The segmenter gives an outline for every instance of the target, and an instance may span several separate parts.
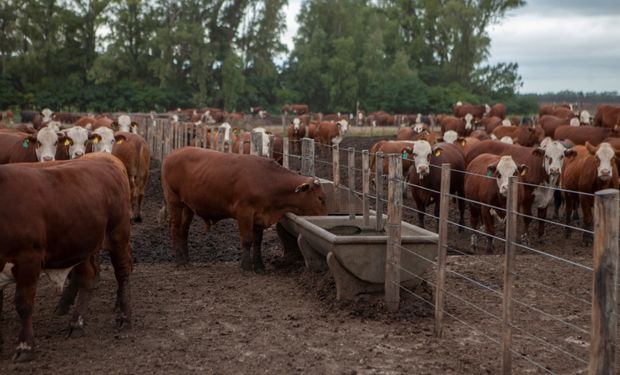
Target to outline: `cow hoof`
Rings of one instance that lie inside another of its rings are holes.
[[[32,348],[18,348],[16,351],[15,355],[13,357],[13,362],[18,363],[23,363],[32,361],[34,358],[34,352]],[[26,344],[20,344],[21,347],[23,345],[26,346]]]
[[[70,305],[65,303],[59,302],[54,311],[55,315],[59,316],[63,316],[67,314],[68,313],[70,309]]]
[[[130,319],[124,316],[118,316],[116,320],[116,324],[117,328],[123,330],[132,328],[131,327],[131,323]]]
[[[135,217],[130,219],[131,223],[140,223],[142,222],[142,218],[139,216]]]
[[[73,325],[69,327],[68,330],[67,338],[79,338],[84,336],[85,334],[84,328],[80,326],[73,326]]]
[[[265,267],[263,263],[261,262],[259,263],[254,263],[254,265],[253,269],[255,273],[264,274],[265,272]]]
[[[253,266],[252,262],[248,259],[244,259],[242,258],[240,265],[242,270],[247,271],[252,271],[254,267]]]

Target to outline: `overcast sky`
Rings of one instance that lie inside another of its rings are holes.
[[[620,91],[620,0],[529,0],[526,5],[510,13],[498,24],[488,29],[492,40],[489,62],[493,64],[500,62],[517,62],[524,82],[521,92],[544,92],[568,89],[578,91]],[[291,50],[293,46],[292,40],[297,30],[296,17],[299,11],[301,0],[289,0],[287,11],[287,22],[288,28],[284,40]]]

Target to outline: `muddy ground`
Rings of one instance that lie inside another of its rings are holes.
[[[4,341],[0,355],[0,374],[82,374],[89,373],[134,374],[210,373],[223,374],[253,373],[372,374],[494,374],[499,372],[501,361],[501,302],[503,263],[502,255],[460,255],[469,252],[469,234],[451,227],[449,234],[451,250],[448,262],[445,328],[443,338],[433,337],[434,319],[432,288],[435,278],[433,268],[424,277],[428,286],[402,291],[401,310],[394,314],[387,313],[380,295],[366,295],[353,302],[336,302],[333,282],[328,274],[316,274],[305,270],[302,264],[283,266],[280,257],[282,250],[273,227],[266,231],[263,246],[267,269],[265,274],[242,272],[238,266],[239,241],[236,223],[231,220],[221,221],[207,234],[200,220],[195,219],[190,232],[190,266],[178,268],[175,264],[166,227],[156,224],[156,215],[163,201],[159,178],[159,163],[153,160],[144,209],[145,221],[131,229],[135,266],[132,278],[133,329],[118,332],[114,325],[113,305],[115,286],[112,270],[103,255],[102,280],[94,295],[86,320],[86,336],[79,338],[65,338],[69,318],[52,315],[58,296],[45,276],[39,284],[34,321],[37,360],[26,364],[12,364],[11,359],[19,326],[12,302],[13,290],[7,288],[2,326]],[[577,267],[532,253],[522,253],[517,257],[513,332],[515,373],[585,373],[589,332],[591,273]],[[564,239],[562,228],[551,228],[542,240],[532,242],[534,247],[585,265],[591,265],[591,248],[581,246],[580,236],[574,233],[572,239]],[[378,138],[350,138],[344,140],[342,148],[368,149]],[[317,162],[317,176],[331,178],[331,166]],[[403,212],[406,220],[417,223],[412,212],[406,208]],[[343,182],[345,177],[346,154],[342,152]],[[358,172],[356,189],[361,190],[361,177]],[[404,204],[414,208],[414,202],[408,197]],[[427,218],[428,227],[434,229],[433,219]],[[457,211],[452,207],[451,218],[457,219]],[[497,243],[496,253],[501,254],[502,245]]]

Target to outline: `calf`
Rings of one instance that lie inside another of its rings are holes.
[[[116,142],[112,150],[112,155],[116,156],[123,164],[126,170],[130,189],[131,204],[130,209],[131,220],[135,222],[142,222],[141,211],[142,203],[146,186],[148,182],[150,167],[150,151],[147,143],[144,138],[136,134],[125,132],[119,132],[115,134]]]
[[[441,166],[445,163],[450,164],[450,193],[463,197],[464,195],[464,184],[463,186],[465,164],[463,154],[456,145],[450,144],[439,144],[433,148],[427,141],[415,141],[412,154],[413,164],[409,169],[407,176],[407,182],[411,184],[411,193],[418,210],[418,215],[419,225],[424,228],[424,219],[426,207],[434,202],[434,216],[439,217],[441,179]],[[464,213],[465,201],[458,198],[457,202],[460,215],[459,223],[464,226]]]
[[[316,137],[318,138],[318,142],[324,145],[340,144],[344,137],[348,129],[348,124],[347,120],[341,120],[337,122],[319,122]]]
[[[325,215],[327,211],[325,203],[325,194],[318,180],[310,177],[304,177],[283,168],[271,160],[251,155],[228,154],[199,148],[185,147],[174,151],[165,158],[161,171],[162,175],[161,179],[166,205],[166,209],[170,214],[170,226],[173,245],[179,265],[188,262],[187,238],[190,224],[195,213],[204,219],[207,229],[216,222],[225,218],[233,218],[237,220],[241,241],[242,254],[241,267],[245,270],[264,271],[261,253],[263,230],[277,222],[287,212],[292,212],[298,215]]]
[[[63,131],[66,139],[64,144],[68,145],[68,150],[69,158],[72,159],[78,158],[86,154],[87,148],[89,144],[89,141],[92,142],[97,138],[97,142],[101,141],[101,136],[97,134],[91,133],[86,129],[82,127],[78,126],[74,126],[70,128]]]
[[[592,194],[597,191],[610,188],[618,189],[619,185],[618,169],[616,159],[620,152],[608,143],[604,142],[596,146],[586,142],[586,146],[576,146],[567,152],[569,159],[564,166],[562,188],[570,191],[565,191],[566,209],[566,224],[570,226],[573,207],[579,202],[583,216],[583,222],[585,229],[590,229],[592,224],[592,208],[594,199]],[[584,245],[588,245],[592,242],[591,234],[584,232],[583,237]],[[565,237],[570,236],[570,230],[566,227]],[[574,190],[585,194],[570,193]]]
[[[300,118],[294,118],[287,128],[287,132],[291,147],[290,147],[292,154],[301,154],[301,139],[305,136],[306,130],[306,126],[302,122]]]
[[[77,160],[42,163],[28,163],[0,166],[0,205],[11,215],[0,215],[0,280],[0,291],[11,283],[16,283],[15,300],[16,309],[22,322],[14,361],[27,361],[33,358],[34,339],[32,314],[34,309],[35,295],[39,275],[44,272],[61,288],[69,271],[73,268],[74,276],[71,281],[79,291],[79,298],[70,326],[69,335],[78,335],[83,331],[84,323],[83,317],[90,295],[95,273],[91,260],[102,247],[109,251],[118,285],[117,294],[118,326],[129,326],[131,314],[130,307],[129,280],[132,264],[130,244],[129,201],[129,189],[124,166],[115,158],[108,155],[87,155]]]
[[[469,200],[482,203],[469,203],[470,211],[470,227],[477,230],[481,219],[487,234],[494,236],[495,232],[493,216],[505,216],[504,211],[495,212],[494,206],[501,210],[505,207],[508,188],[509,178],[513,176],[521,176],[526,174],[527,167],[523,165],[517,165],[510,155],[501,156],[489,154],[481,154],[471,161],[467,167],[464,182],[464,196]],[[477,248],[478,236],[475,232],[471,238],[471,245],[475,252]],[[488,237],[487,253],[491,254],[493,250],[492,237]]]

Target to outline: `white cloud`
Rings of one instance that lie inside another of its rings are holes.
[[[283,36],[283,41],[288,47],[289,51],[293,51],[294,45],[293,39],[297,32],[298,27],[297,22],[297,16],[300,11],[301,7],[301,0],[289,0],[288,4],[285,8],[286,20],[287,25],[287,29]]]

